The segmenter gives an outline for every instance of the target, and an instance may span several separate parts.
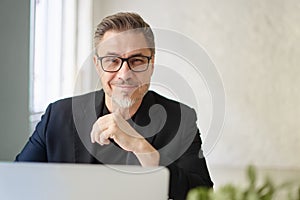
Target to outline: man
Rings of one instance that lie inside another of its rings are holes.
[[[213,187],[213,185],[208,172],[205,159],[202,154],[201,147],[201,141],[196,123],[196,115],[194,110],[180,103],[167,99],[152,91],[148,91],[152,74],[154,69],[155,49],[153,32],[150,27],[137,13],[118,13],[104,18],[97,28],[95,34],[95,48],[94,63],[102,85],[103,90],[76,97],[61,100],[49,105],[46,111],[33,134],[20,154],[16,157],[16,161],[57,162],[81,163],[118,164],[133,164],[145,166],[155,166],[162,165],[167,166],[170,171],[170,198],[177,199],[184,199],[189,189],[199,186]]]

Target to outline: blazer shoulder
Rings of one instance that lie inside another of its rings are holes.
[[[55,118],[61,119],[66,118],[71,118],[74,114],[76,112],[82,111],[87,109],[87,108],[91,109],[94,106],[102,102],[100,101],[102,100],[97,100],[102,98],[103,96],[103,92],[101,91],[94,91],[96,92],[91,92],[86,94],[78,95],[79,96],[70,97],[58,100],[50,104],[49,105],[45,113],[50,115],[52,119]]]
[[[57,110],[55,109],[63,110],[67,110],[72,109],[72,106],[84,105],[93,101],[96,102],[97,100],[98,99],[103,97],[103,91],[101,90],[97,91],[91,92],[84,94],[80,95],[66,98],[58,100],[52,103],[51,104],[52,109]]]
[[[182,111],[191,112],[195,112],[195,110],[189,106],[183,103],[166,97],[159,94],[158,93],[153,91],[149,91],[149,95],[153,96],[154,100],[155,103],[158,104],[163,105],[165,108],[172,109],[180,108]]]

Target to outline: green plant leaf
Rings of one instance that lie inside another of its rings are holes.
[[[249,182],[249,190],[253,190],[255,189],[256,179],[256,170],[254,166],[250,165],[247,169],[247,173]]]
[[[258,193],[260,199],[263,200],[271,200],[273,197],[275,193],[275,188],[271,180],[267,177],[264,183],[261,187],[257,189],[257,193]]]
[[[210,200],[209,196],[209,192],[211,189],[203,187],[196,187],[198,188],[191,189],[188,194],[187,196],[187,200]]]
[[[283,200],[300,200],[300,187],[297,183],[297,187],[295,184],[297,182],[286,182],[275,186],[274,182],[268,177],[266,177],[262,185],[258,186],[256,179],[257,179],[256,174],[256,170],[254,166],[249,166],[247,169],[247,176],[249,183],[248,187],[244,188],[239,187],[231,184],[227,184],[221,187],[215,191],[213,189],[197,187],[189,191],[187,198],[187,200],[275,200],[276,195],[279,192],[287,192],[285,193],[281,193],[286,195]]]

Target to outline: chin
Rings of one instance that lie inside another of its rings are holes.
[[[134,91],[130,91],[114,90],[115,91],[104,90],[107,95],[110,96],[112,101],[121,108],[123,108],[123,109],[132,107],[134,104],[142,100],[144,96],[147,92],[149,87],[149,84],[146,84],[141,87],[136,88]]]
[[[112,98],[112,99],[119,107],[124,109],[129,108],[134,105],[134,104],[136,101],[128,97],[123,97],[125,98]]]

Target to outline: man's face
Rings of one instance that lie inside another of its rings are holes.
[[[129,67],[127,62],[123,62],[122,66],[120,70],[116,72],[107,72],[103,71],[100,61],[97,60],[97,56],[94,56],[94,61],[97,71],[99,75],[102,86],[105,93],[106,103],[112,105],[117,104],[118,107],[127,108],[131,107],[132,105],[141,101],[144,95],[148,90],[150,82],[151,77],[153,72],[154,56],[150,61],[149,66],[147,70],[142,72],[135,72],[131,71]],[[134,55],[151,56],[151,52],[148,46],[144,36],[142,33],[134,32],[123,32],[121,33],[113,31],[107,31],[104,35],[97,49],[97,53],[99,57],[108,56],[117,56],[123,58],[128,58],[134,56]]]

